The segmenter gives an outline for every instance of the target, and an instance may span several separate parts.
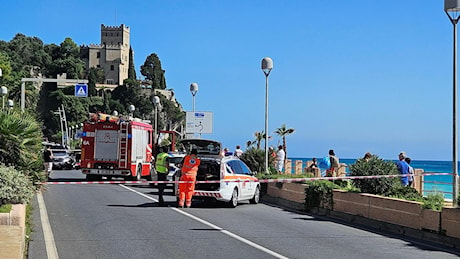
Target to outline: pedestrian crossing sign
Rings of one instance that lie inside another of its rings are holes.
[[[88,95],[88,88],[87,84],[76,84],[75,87],[75,96],[78,97],[87,97]]]

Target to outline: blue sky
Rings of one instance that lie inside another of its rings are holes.
[[[246,141],[254,139],[254,132],[265,130],[265,76],[261,70],[261,61],[265,56],[273,59],[274,67],[269,77],[269,132],[273,132],[283,124],[296,131],[287,137],[288,157],[323,157],[332,148],[340,158],[359,158],[369,151],[386,159],[396,159],[399,152],[404,150],[413,160],[452,160],[452,59],[453,27],[443,10],[444,0],[394,0],[337,0],[245,1],[241,0],[147,1],[93,1],[24,0],[2,2],[0,40],[10,41],[16,33],[39,37],[45,44],[54,43],[59,44],[68,36],[78,44],[100,43],[100,25],[127,25],[130,29],[136,69],[140,77],[139,67],[151,53],[157,53],[164,69],[168,88],[173,88],[178,100],[186,110],[192,111],[192,98],[189,87],[192,82],[198,83],[199,91],[196,96],[196,111],[213,112],[213,134],[203,134],[202,138],[217,139],[232,150],[238,144],[245,148]],[[275,133],[269,145],[276,146],[282,141]]]

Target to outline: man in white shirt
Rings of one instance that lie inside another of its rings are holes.
[[[282,174],[284,165],[285,157],[285,152],[282,145],[279,145],[277,154],[276,155],[276,162],[277,160],[276,168],[278,172],[278,173]]]
[[[239,145],[237,145],[235,150],[234,153],[235,156],[240,157],[243,153],[243,151],[241,150]]]

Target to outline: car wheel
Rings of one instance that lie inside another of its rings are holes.
[[[260,190],[259,186],[257,186],[253,197],[254,198],[250,199],[250,203],[253,204],[258,204],[260,199]]]
[[[238,204],[238,190],[235,188],[233,191],[232,196],[229,202],[228,201],[228,206],[229,206],[233,208],[235,208]]]

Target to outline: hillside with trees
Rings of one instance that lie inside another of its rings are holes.
[[[45,44],[37,37],[30,37],[19,33],[10,41],[0,41],[0,67],[4,75],[0,78],[0,85],[8,87],[8,93],[6,99],[12,99],[16,107],[20,107],[21,89],[21,79],[38,77],[53,78],[65,73],[67,78],[80,79],[88,79],[88,98],[74,97],[74,86],[69,86],[64,88],[58,87],[56,83],[47,83],[39,84],[30,82],[26,82],[25,108],[27,112],[33,114],[42,124],[43,135],[53,141],[60,142],[61,138],[60,127],[60,117],[54,113],[63,105],[65,109],[68,125],[76,125],[87,119],[89,112],[99,111],[110,114],[115,111],[121,114],[129,114],[128,108],[132,103],[136,108],[133,116],[153,121],[154,115],[154,106],[152,100],[154,95],[159,96],[161,101],[160,113],[158,127],[162,129],[169,128],[176,131],[184,123],[185,115],[180,104],[170,100],[165,96],[159,93],[155,94],[155,90],[167,90],[165,72],[162,68],[160,60],[157,54],[153,53],[147,57],[139,70],[145,78],[143,85],[136,78],[136,71],[134,65],[133,50],[130,48],[128,78],[112,91],[106,90],[96,90],[96,84],[105,82],[104,71],[100,68],[86,68],[84,49],[79,47],[71,38],[66,38],[61,44]],[[143,87],[146,83],[151,87],[147,88]]]

